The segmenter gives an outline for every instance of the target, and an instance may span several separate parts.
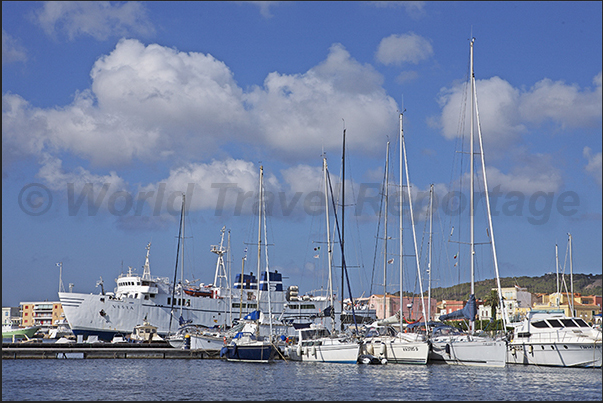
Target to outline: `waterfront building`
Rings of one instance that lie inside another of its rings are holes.
[[[376,310],[376,316],[378,319],[382,319],[390,317],[396,314],[400,309],[400,299],[399,295],[389,294],[385,294],[385,305],[384,302],[384,294],[373,294],[368,299],[367,303],[370,309]],[[420,297],[403,297],[404,317],[410,321],[415,321],[421,318],[423,314]],[[431,318],[433,318],[437,311],[437,300],[431,297]],[[427,310],[428,303],[427,298],[425,298],[426,310]]]
[[[65,318],[61,302],[53,302],[45,301],[43,302],[20,302],[20,308],[21,324],[23,327],[34,326],[41,326],[41,328],[47,330],[56,325],[57,322]]]
[[[20,324],[21,322],[20,312],[20,308],[18,307],[2,307],[2,325],[14,323],[15,324]]]
[[[505,308],[507,311],[509,319],[513,322],[523,320],[532,308],[535,302],[537,302],[537,296],[531,293],[526,288],[515,285],[517,286],[501,288],[501,290],[504,300]],[[501,319],[503,317],[499,309],[497,312],[497,319]],[[497,290],[496,288],[492,288],[493,292]]]
[[[597,305],[597,302],[600,297],[592,295],[586,296],[582,296],[581,293],[573,293],[573,313],[572,310],[572,296],[568,293],[554,293],[550,294],[538,294],[537,302],[533,304],[533,310],[542,310],[559,309],[564,312],[566,316],[577,317],[582,319],[589,323],[595,323],[595,315],[601,313],[601,304]]]

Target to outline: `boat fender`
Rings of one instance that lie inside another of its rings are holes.
[[[532,357],[534,355],[533,350],[533,345],[530,345],[529,350],[530,354],[532,354]]]
[[[314,344],[312,347],[312,355],[316,356],[316,347]]]
[[[448,355],[450,355],[451,351],[450,346],[451,345],[447,344],[446,343],[445,350]]]
[[[301,345],[298,345],[296,351],[298,356],[301,357],[302,355],[302,349]]]
[[[373,345],[372,343],[368,343],[367,346],[367,353],[371,355],[374,355],[374,350]]]
[[[386,346],[385,343],[382,342],[380,348],[380,355],[384,355],[386,350]]]
[[[224,336],[223,341],[224,345],[228,344],[227,343],[227,339],[226,336]]]

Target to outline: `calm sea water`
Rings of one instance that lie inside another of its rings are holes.
[[[513,365],[502,368],[478,368],[440,364],[416,365],[389,364],[380,366],[275,361],[270,364],[226,362],[221,360],[183,359],[78,359],[65,360],[49,359],[2,360],[2,400],[19,400],[133,400],[138,401],[173,400],[295,400],[370,401],[395,400],[429,401],[438,400],[549,400],[602,401],[602,369],[552,368]]]

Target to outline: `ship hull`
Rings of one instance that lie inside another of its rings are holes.
[[[240,318],[239,314],[245,315],[255,308],[256,304],[249,304],[243,311],[240,307],[240,300],[232,298],[214,298],[185,296],[183,306],[177,305],[173,307],[174,316],[170,314],[172,307],[168,302],[168,296],[164,294],[158,294],[152,299],[146,299],[128,298],[116,299],[109,295],[74,293],[61,293],[58,294],[66,317],[74,334],[86,336],[91,335],[98,335],[99,339],[110,341],[115,334],[119,333],[124,334],[131,333],[136,325],[141,324],[145,318],[150,323],[157,327],[157,331],[160,336],[165,336],[176,331],[179,326],[179,318],[181,317],[188,322],[211,328],[221,326],[232,326],[233,319]],[[282,292],[271,292],[272,313],[276,317],[282,317],[283,322],[292,321],[302,321],[319,314],[326,306],[326,302],[320,301],[314,301],[303,313],[298,309],[288,309]],[[267,294],[262,299],[261,306],[267,305]],[[180,302],[180,297],[174,300]]]

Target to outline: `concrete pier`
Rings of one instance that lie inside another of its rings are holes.
[[[44,343],[2,343],[2,359],[70,359],[119,358],[123,359],[132,358],[183,359],[208,359],[219,358],[219,351],[211,350],[185,350],[173,348],[166,344],[130,343],[117,344],[107,343],[72,343],[66,344]]]

